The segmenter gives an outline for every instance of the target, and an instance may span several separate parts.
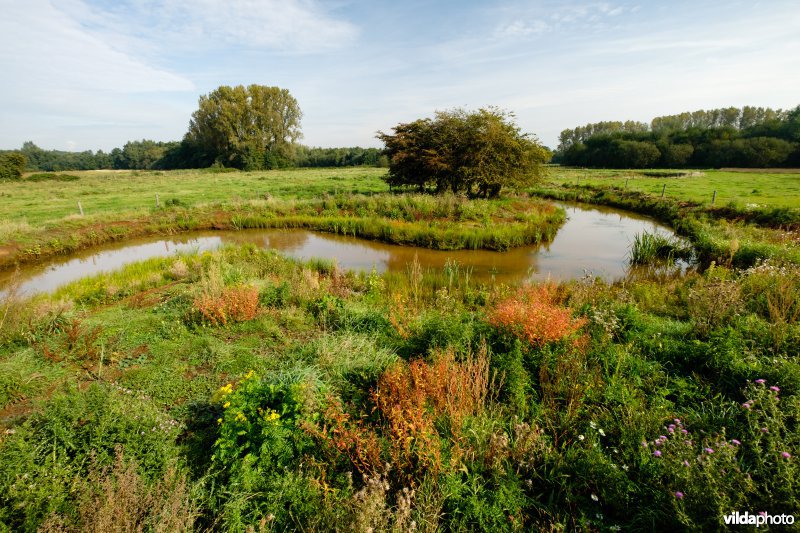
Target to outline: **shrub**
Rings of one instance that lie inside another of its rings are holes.
[[[0,179],[6,180],[21,179],[26,163],[26,159],[24,155],[18,152],[9,152],[5,153],[0,153]]]
[[[193,308],[199,315],[201,321],[217,326],[225,325],[229,322],[238,322],[250,320],[255,317],[258,309],[259,296],[258,291],[255,287],[241,286],[237,287],[225,287],[219,295],[207,294],[202,294],[194,298]]]
[[[548,343],[563,340],[574,336],[585,324],[586,320],[582,318],[573,318],[571,309],[560,304],[556,286],[552,284],[524,286],[513,296],[499,302],[489,314],[489,323],[518,337],[535,347],[541,347]]]

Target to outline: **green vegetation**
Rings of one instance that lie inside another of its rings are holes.
[[[10,152],[8,153],[0,153],[0,180],[13,180],[21,178],[25,168],[26,160],[24,155],[18,152]]]
[[[542,166],[549,158],[549,153],[534,137],[522,133],[513,121],[513,114],[491,108],[470,112],[459,110],[437,112],[435,119],[421,119],[394,127],[394,135],[379,133],[378,137],[385,143],[390,166],[386,181],[393,187],[413,187],[421,192],[433,187],[437,193],[466,191],[470,196],[498,197],[503,187],[518,188],[531,185],[541,177]]]
[[[612,285],[590,280],[522,288],[476,284],[451,264],[444,271],[424,271],[412,264],[403,275],[352,274],[322,263],[298,263],[250,246],[176,258],[151,260],[108,275],[84,280],[32,301],[6,300],[0,308],[0,363],[3,369],[0,445],[0,524],[15,531],[49,527],[99,530],[115,520],[154,529],[397,529],[523,530],[568,528],[648,530],[654,527],[715,529],[731,508],[758,508],[774,513],[799,513],[796,459],[800,453],[800,364],[800,269],[795,265],[763,264],[741,272],[718,267],[683,277],[639,278]]]
[[[797,195],[789,185],[779,204],[747,206],[745,188],[771,191],[798,178],[790,174],[685,173],[671,170],[642,173],[555,169],[532,193],[553,198],[590,201],[648,213],[667,222],[688,238],[705,268],[700,273],[640,268],[613,285],[593,279],[512,287],[494,282],[477,283],[462,266],[450,261],[442,270],[426,270],[411,262],[403,274],[345,273],[326,261],[298,262],[252,246],[146,261],[26,300],[9,293],[0,303],[0,530],[283,530],[478,531],[721,529],[723,516],[737,508],[800,515],[797,460],[800,455],[800,253]],[[378,169],[257,172],[76,173],[78,181],[24,181],[2,183],[0,242],[24,255],[63,252],[99,240],[201,227],[306,227],[434,247],[504,247],[553,235],[564,213],[528,197],[470,201],[454,195],[390,195]],[[645,264],[686,255],[684,244],[643,233],[631,249],[631,262]],[[717,189],[717,205],[692,200]],[[80,200],[88,214],[81,218],[67,212]]]
[[[800,106],[788,111],[759,108],[747,106],[741,109],[733,108],[706,110],[654,118],[650,124],[631,121],[607,121],[565,130],[561,133],[559,146],[554,156],[554,161],[566,165],[600,168],[641,168],[664,167],[672,168],[743,167],[760,168],[800,166]]]

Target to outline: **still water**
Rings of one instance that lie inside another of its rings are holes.
[[[288,256],[300,259],[321,258],[336,261],[340,268],[364,271],[405,271],[407,265],[417,259],[423,268],[442,268],[449,259],[471,269],[473,279],[513,283],[528,279],[543,279],[563,280],[581,277],[587,273],[610,280],[625,276],[628,251],[635,235],[644,231],[672,235],[672,230],[646,217],[610,208],[581,204],[560,204],[567,212],[567,220],[551,243],[516,248],[506,252],[478,250],[443,251],[417,247],[395,245],[344,236],[300,230],[269,229],[261,230],[192,232],[169,237],[153,237],[110,244],[85,250],[68,257],[55,258],[46,263],[22,267],[18,273],[19,293],[26,294],[52,291],[60,286],[87,276],[118,269],[127,264],[149,258],[211,250],[230,244],[253,244],[259,247],[275,249]],[[11,279],[13,272],[0,272],[0,289]]]

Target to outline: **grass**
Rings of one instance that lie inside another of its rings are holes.
[[[669,171],[654,171],[577,169],[553,167],[547,180],[559,185],[576,184],[592,187],[615,188],[659,196],[666,184],[665,197],[680,202],[691,202],[704,206],[710,206],[716,190],[715,206],[724,206],[731,203],[742,208],[750,207],[773,207],[800,208],[800,173],[735,172],[716,170],[687,171],[683,170]]]

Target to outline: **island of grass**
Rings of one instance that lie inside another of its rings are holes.
[[[446,250],[465,249],[503,250],[551,240],[566,218],[563,210],[548,202],[514,194],[494,199],[468,199],[462,195],[438,195],[389,192],[381,169],[339,169],[335,170],[304,170],[217,174],[200,171],[113,173],[76,173],[80,180],[53,184],[52,180],[3,184],[3,194],[10,199],[0,207],[0,267],[29,262],[107,242],[151,235],[162,235],[195,230],[269,228],[302,228],[399,244]],[[54,197],[54,202],[35,202],[37,198]],[[159,191],[159,204],[156,208],[154,190]],[[76,214],[79,202],[84,215]]]

